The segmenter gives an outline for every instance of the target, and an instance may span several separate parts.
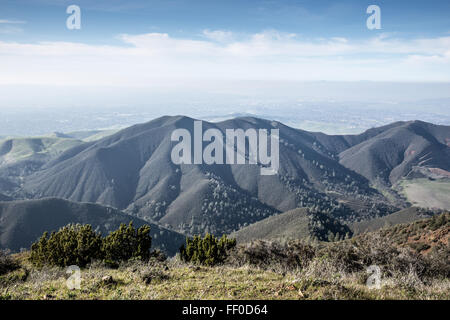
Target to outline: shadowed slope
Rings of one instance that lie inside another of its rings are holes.
[[[434,125],[419,121],[412,121],[396,126],[373,137],[340,153],[340,163],[370,180],[391,184],[406,176],[411,171],[414,166],[419,166],[434,167],[449,171],[450,169],[450,149],[449,145],[450,139],[450,127]]]
[[[338,211],[341,216],[352,210],[343,208],[335,199],[336,195],[349,196],[356,194],[367,196],[362,202],[383,197],[369,187],[366,179],[339,164],[336,155],[319,143],[314,134],[291,128],[277,122],[253,118],[240,118],[217,123],[203,122],[203,131],[213,127],[224,133],[226,129],[280,129],[280,169],[276,176],[260,176],[260,165],[174,165],[170,157],[171,150],[175,143],[170,141],[172,131],[181,127],[193,133],[194,119],[179,116],[158,118],[147,123],[133,126],[98,141],[81,145],[67,151],[58,158],[45,166],[43,170],[27,179],[25,186],[26,190],[37,197],[54,196],[75,201],[96,202],[113,206],[127,211],[142,218],[156,220],[189,234],[209,232],[218,234],[232,232],[246,224],[255,222],[276,213],[302,206]]]
[[[70,223],[91,224],[95,230],[99,231],[104,235],[118,228],[121,223],[127,224],[132,220],[137,228],[145,223],[151,226],[151,235],[153,239],[152,246],[163,250],[170,254],[175,254],[184,240],[184,236],[156,225],[125,214],[113,208],[90,203],[76,203],[60,199],[49,198],[48,199],[2,202],[0,202],[0,247],[17,251],[23,248],[29,248],[32,243],[46,231],[55,231],[64,226]]]

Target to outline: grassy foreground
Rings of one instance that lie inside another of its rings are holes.
[[[367,277],[365,273],[342,274],[342,273],[329,274],[325,266],[313,266],[305,270],[285,272],[278,270],[264,270],[248,266],[236,267],[224,266],[210,267],[186,265],[174,259],[163,262],[155,261],[147,263],[137,262],[129,262],[116,269],[94,264],[87,268],[81,270],[81,288],[70,290],[66,283],[68,275],[64,268],[53,268],[33,269],[24,262],[22,254],[22,267],[0,277],[0,299],[35,299],[39,300],[68,299],[227,299],[430,299],[450,299],[450,281],[446,279],[425,284],[421,283],[412,275],[408,277],[383,279],[381,289],[371,289],[365,284]],[[322,276],[317,274],[323,272]]]
[[[30,262],[30,251],[12,255],[0,254],[0,300],[25,299],[47,300],[64,299],[225,299],[437,299],[450,300],[450,213],[445,214],[407,224],[397,225],[374,232],[361,234],[351,239],[328,243],[310,243],[300,240],[284,242],[267,240],[260,240],[240,244],[231,250],[222,264],[212,267],[188,264],[175,257],[166,260],[160,255],[153,255],[148,261],[132,260],[118,264],[113,267],[105,262],[94,262],[80,270],[81,282],[79,289],[68,289],[67,280],[71,275],[66,268],[45,266],[38,267]],[[367,271],[374,266],[378,268],[381,284],[378,289],[366,284],[375,274]]]

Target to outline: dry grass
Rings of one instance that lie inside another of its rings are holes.
[[[424,283],[414,272],[395,274],[383,279],[381,289],[371,289],[366,286],[367,273],[363,272],[344,272],[325,259],[315,259],[304,269],[287,270],[282,268],[278,270],[268,270],[246,265],[238,267],[227,266],[209,267],[194,266],[185,264],[176,259],[171,259],[164,262],[154,261],[149,263],[135,262],[123,264],[117,269],[110,269],[98,262],[81,271],[82,280],[80,289],[67,289],[65,269],[57,268],[30,269],[30,265],[24,262],[21,268],[1,277],[0,286],[0,299],[87,299],[91,300],[104,299],[450,299],[450,279],[438,279]],[[113,280],[107,283],[101,279],[106,276],[111,276]]]
[[[225,265],[210,267],[189,265],[176,258],[165,260],[153,258],[150,262],[131,261],[120,265],[117,269],[113,269],[98,261],[81,270],[81,289],[69,290],[65,282],[68,276],[65,269],[56,267],[35,268],[28,262],[28,252],[14,255],[14,263],[19,269],[10,269],[0,277],[0,299],[240,299],[428,299],[441,299],[450,300],[450,273],[448,231],[448,214],[431,219],[394,227],[375,233],[363,234],[352,239],[328,244],[321,243],[257,241],[252,243],[239,245],[230,253]],[[366,284],[368,278],[367,267],[371,265],[377,265],[381,272],[381,289],[371,289]],[[408,245],[415,238],[437,244],[430,250],[420,250],[412,248]],[[105,281],[104,276],[113,277]],[[8,256],[5,261],[12,262]]]

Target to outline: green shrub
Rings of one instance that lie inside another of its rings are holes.
[[[150,226],[146,225],[142,226],[136,230],[133,226],[132,222],[127,226],[123,223],[116,231],[112,232],[104,239],[102,247],[106,261],[126,261],[132,258],[135,258],[143,260],[148,260],[150,256],[151,241],[150,232]]]
[[[93,260],[102,258],[102,239],[100,234],[94,231],[90,225],[70,224],[60,229],[59,231],[51,233],[50,238],[46,231],[41,238],[31,246],[31,254],[30,259],[33,264],[40,266],[47,264],[50,265],[64,266],[75,265],[82,267],[89,263]]]
[[[448,213],[444,213],[439,215],[434,215],[431,220],[430,225],[431,230],[434,231],[441,227],[446,226],[448,223],[449,225],[450,218],[450,214]]]
[[[118,230],[111,232],[107,237],[102,238],[100,233],[95,232],[90,225],[71,224],[62,228],[56,232],[52,232],[49,237],[46,231],[39,240],[31,245],[30,261],[36,266],[50,265],[63,266],[75,265],[83,267],[95,260],[104,260],[107,265],[116,265],[121,261],[125,261],[131,258],[138,258],[144,260],[149,259],[151,243],[150,227],[145,225],[136,230],[131,221],[128,226],[122,223]]]
[[[206,234],[202,240],[201,236],[196,236],[192,239],[186,238],[186,246],[183,245],[180,249],[180,256],[183,261],[203,265],[212,266],[224,262],[227,257],[228,251],[236,246],[236,240],[227,238],[225,234],[219,239],[210,234]]]

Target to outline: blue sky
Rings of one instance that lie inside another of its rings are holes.
[[[412,82],[450,82],[450,1],[426,0],[347,0],[339,1],[317,0],[183,0],[98,0],[59,1],[55,0],[0,0],[0,85],[105,86],[153,88],[178,88],[194,83],[211,87],[214,83],[248,81],[359,81]],[[67,30],[66,25],[66,7],[72,3],[81,7],[81,30]],[[369,30],[366,26],[366,7],[376,3],[381,9],[381,30]]]
[[[254,33],[269,29],[298,34],[308,37],[333,37],[362,38],[372,36],[377,32],[395,33],[398,37],[427,37],[448,35],[450,31],[450,2],[445,0],[393,0],[386,1],[344,0],[340,1],[318,0],[313,1],[285,0],[266,1],[252,0],[152,0],[148,1],[140,0],[119,1],[115,0],[80,0],[76,1],[40,0],[2,0],[0,4],[0,19],[27,22],[13,27],[21,32],[0,33],[1,39],[19,41],[52,41],[61,40],[82,41],[88,43],[116,43],[115,35],[122,33],[136,34],[152,32],[166,32],[173,36],[193,38],[205,29],[229,30],[238,33]],[[65,28],[66,7],[71,4],[78,4],[82,10],[82,31],[71,32]],[[382,31],[369,31],[364,24],[368,16],[365,11],[369,4],[379,5],[382,10]],[[6,27],[4,23],[0,31]]]

